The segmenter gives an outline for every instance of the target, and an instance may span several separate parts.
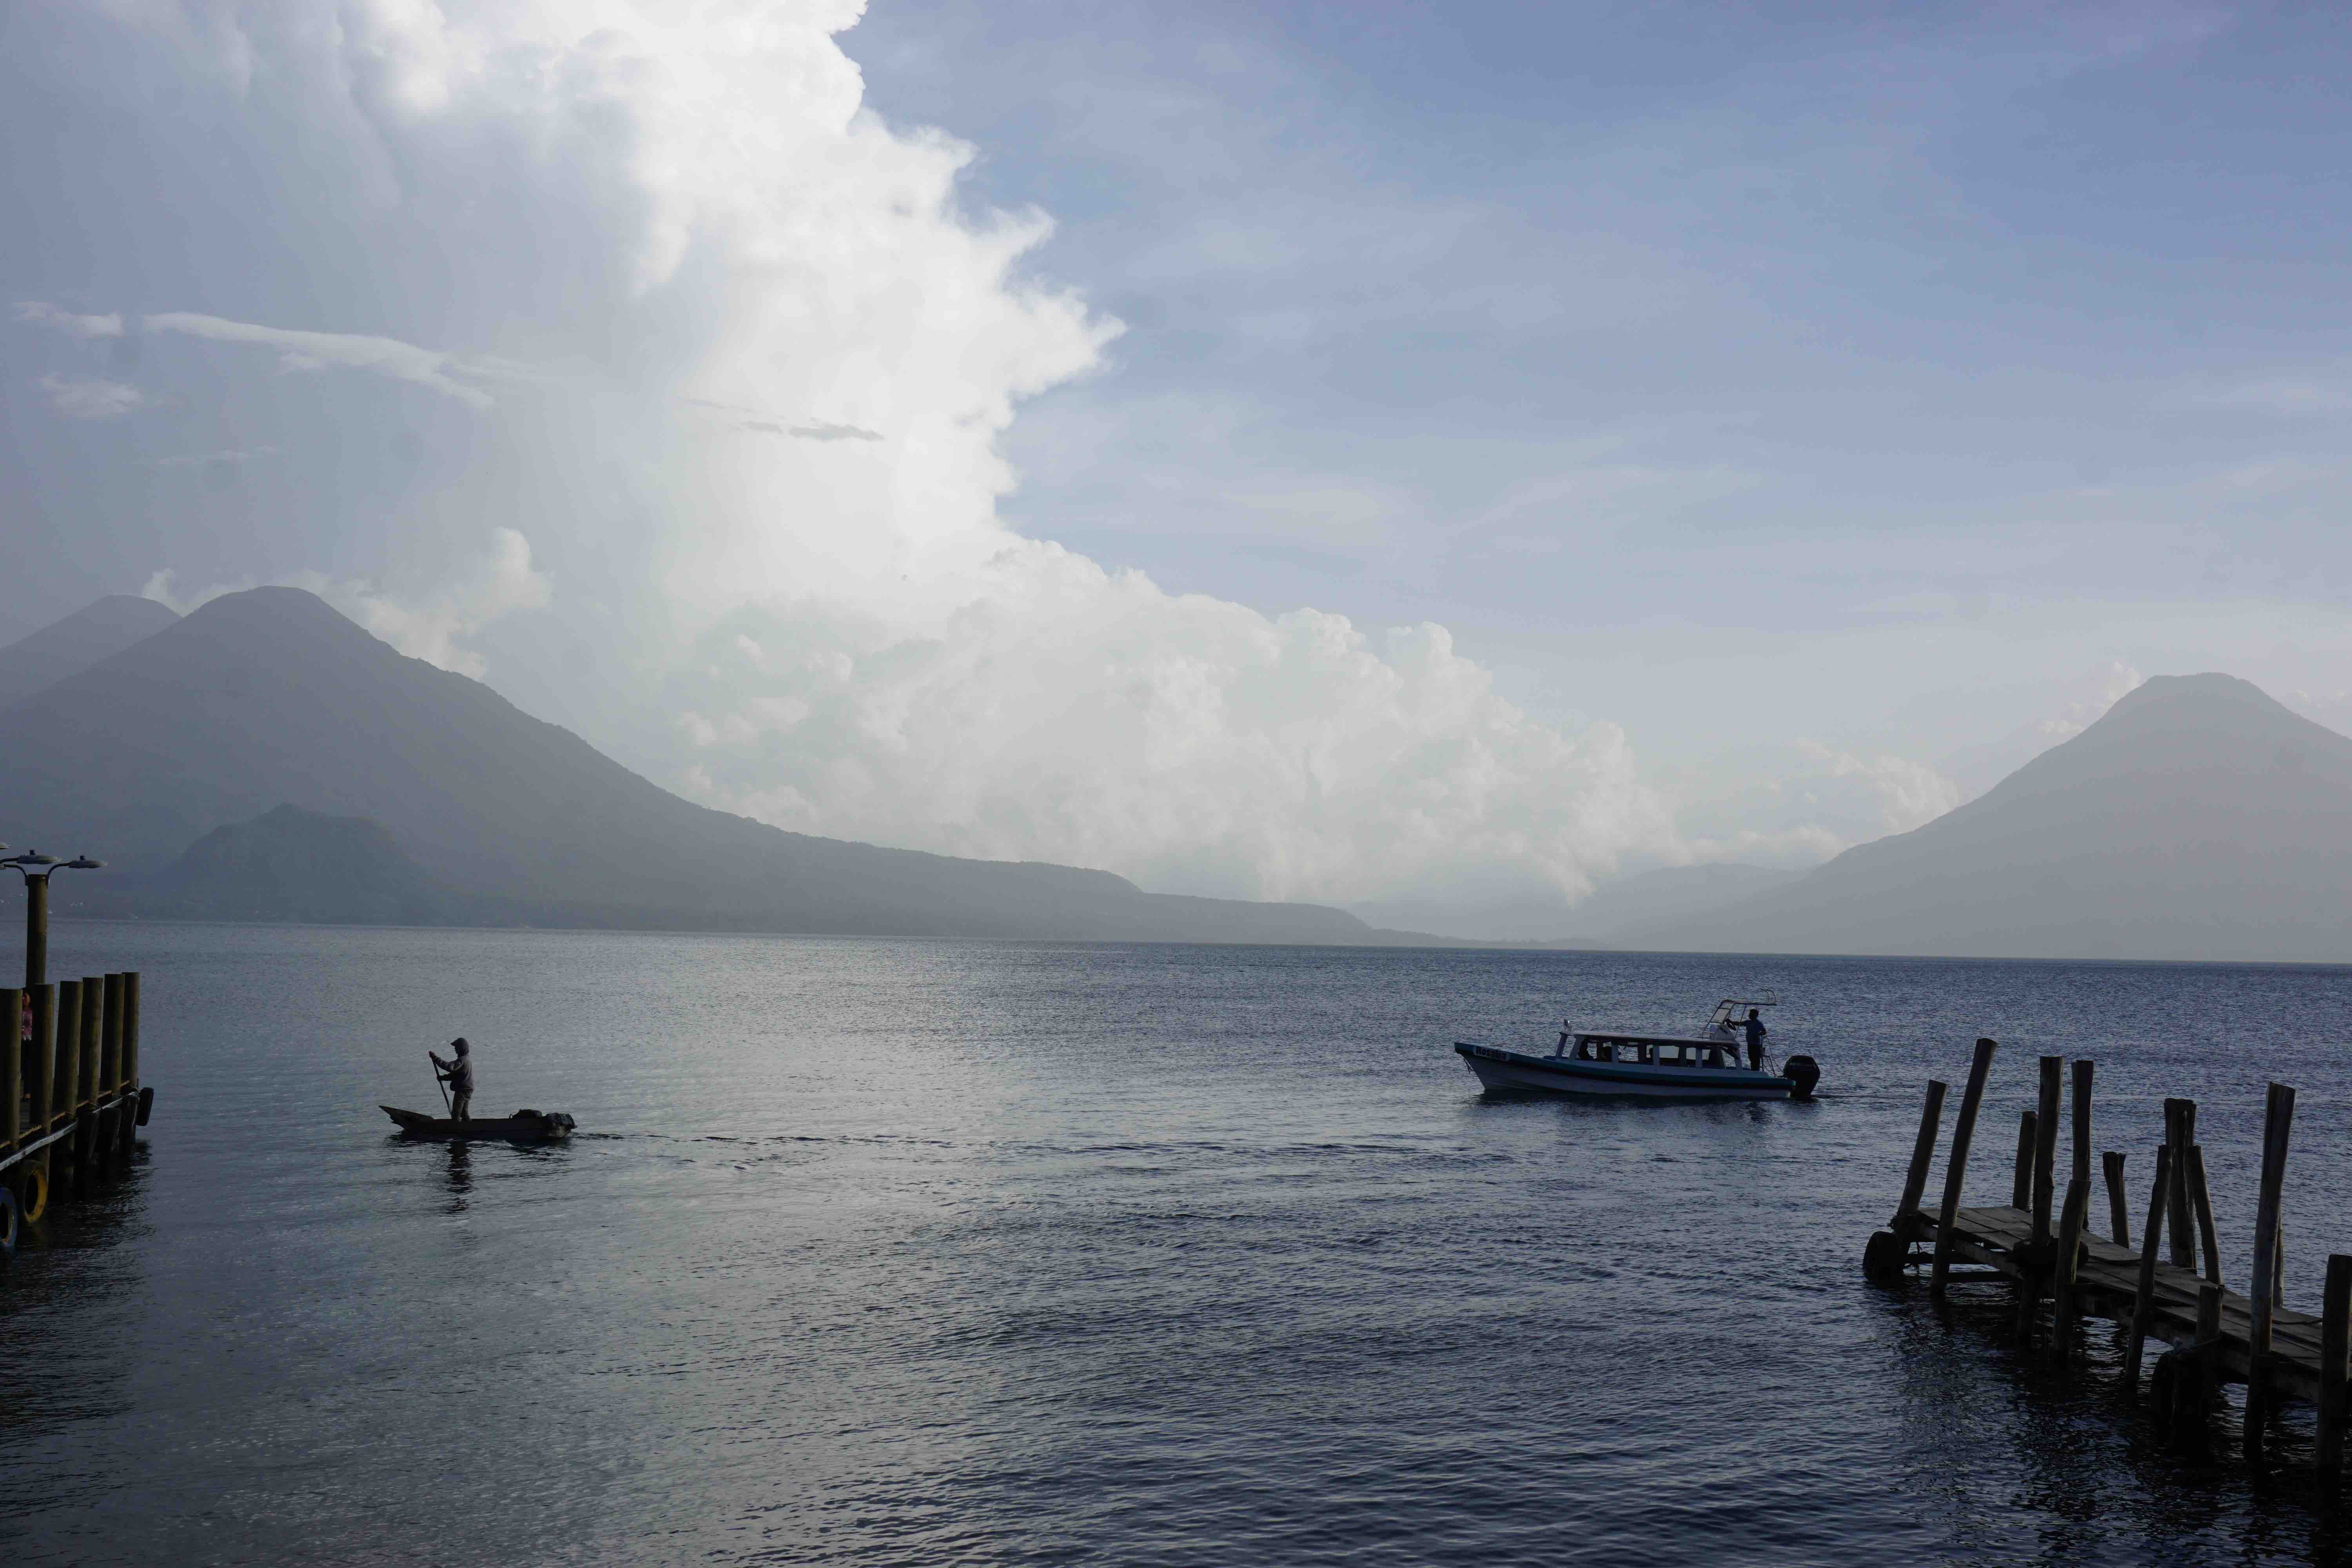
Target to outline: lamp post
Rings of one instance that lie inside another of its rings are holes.
[[[23,879],[27,892],[25,986],[28,992],[46,983],[46,953],[47,929],[48,880],[57,869],[100,869],[104,863],[84,855],[62,863],[50,856],[29,850],[0,860],[0,865],[17,870]]]

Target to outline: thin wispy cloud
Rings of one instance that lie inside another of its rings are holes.
[[[425,387],[484,410],[497,401],[480,382],[517,379],[525,373],[523,367],[492,358],[428,349],[387,337],[308,331],[243,322],[196,312],[175,311],[145,316],[142,324],[148,331],[177,333],[215,342],[256,346],[278,351],[281,370],[304,374],[339,365]]]
[[[68,376],[53,373],[41,376],[39,384],[56,411],[66,417],[85,421],[107,421],[125,416],[147,405],[152,400],[136,386],[95,376]]]
[[[262,458],[278,455],[278,448],[271,444],[254,447],[222,449],[200,453],[178,454],[150,459],[150,466],[157,468],[204,468],[244,465]]]
[[[124,321],[121,313],[82,314],[68,311],[47,301],[21,300],[15,305],[15,318],[21,321],[47,326],[83,339],[121,338],[124,332]]]
[[[745,431],[824,442],[845,440],[879,441],[885,438],[878,433],[855,425],[820,421],[792,423],[783,416],[705,398],[688,397],[677,400],[682,405],[741,416],[734,427]]]

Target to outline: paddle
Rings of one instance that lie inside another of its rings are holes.
[[[432,1052],[428,1049],[428,1060],[434,1062],[434,1068],[436,1085],[445,1102],[445,1111],[454,1119],[454,1110],[448,1097],[446,1082],[441,1077],[438,1062]]]

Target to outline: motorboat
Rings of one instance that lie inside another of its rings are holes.
[[[462,1121],[379,1105],[408,1138],[444,1141],[504,1141],[522,1142],[542,1142],[567,1140],[577,1124],[568,1113],[545,1113],[533,1110],[520,1110],[505,1119],[473,1118]]]
[[[1652,1035],[1609,1029],[1578,1030],[1564,1022],[1554,1052],[1545,1055],[1469,1042],[1455,1042],[1454,1049],[1488,1090],[1538,1090],[1580,1096],[1654,1100],[1810,1100],[1820,1079],[1819,1066],[1811,1056],[1796,1055],[1752,1068],[1743,1062],[1738,1022],[1746,1010],[1775,1005],[1776,995],[1759,1000],[1727,998],[1718,1003],[1706,1026],[1695,1036]]]

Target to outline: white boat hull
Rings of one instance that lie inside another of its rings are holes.
[[[1489,1089],[1538,1090],[1586,1097],[1674,1100],[1787,1100],[1795,1087],[1789,1078],[1745,1068],[1583,1060],[1567,1057],[1539,1056],[1458,1041],[1454,1047],[1481,1083]]]

